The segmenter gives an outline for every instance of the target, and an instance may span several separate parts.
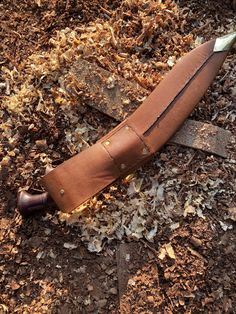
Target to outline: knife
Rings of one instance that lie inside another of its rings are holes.
[[[52,199],[61,211],[69,213],[111,184],[118,178],[127,174],[136,169],[146,161],[166,143],[180,127],[196,106],[219,71],[229,51],[236,41],[236,32],[211,40],[194,49],[183,57],[164,78],[161,82],[145,100],[136,111],[95,144],[58,166],[43,177],[42,181],[47,191],[41,197],[37,195],[31,196],[26,192],[21,192],[18,197],[18,208],[21,213],[25,214],[46,206],[47,202]]]

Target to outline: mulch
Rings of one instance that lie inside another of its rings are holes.
[[[80,57],[151,91],[179,58],[202,42],[235,30],[236,20],[232,5],[235,1],[152,1],[126,0],[118,1],[34,0],[14,1],[3,0],[0,5],[1,26],[0,31],[1,48],[0,55],[0,218],[0,313],[200,313],[235,313],[236,301],[235,251],[236,235],[235,229],[236,205],[235,175],[236,171],[236,147],[234,138],[228,148],[229,157],[225,159],[202,152],[175,145],[168,145],[148,164],[134,174],[121,180],[92,200],[87,206],[84,215],[65,215],[52,209],[28,218],[22,218],[16,208],[16,195],[19,190],[26,187],[30,192],[42,192],[40,179],[47,164],[55,166],[87,147],[116,125],[115,121],[99,112],[86,106],[80,97],[72,97],[65,92],[62,81],[72,64]],[[236,121],[235,100],[236,63],[235,49],[229,55],[219,74],[194,112],[191,118],[221,127],[236,135]]]

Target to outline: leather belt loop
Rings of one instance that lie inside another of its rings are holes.
[[[151,153],[148,147],[142,139],[128,123],[122,125],[122,127],[118,129],[109,136],[107,136],[105,140],[101,142],[111,158],[113,159],[115,164],[121,171],[123,173],[134,167],[148,157]]]

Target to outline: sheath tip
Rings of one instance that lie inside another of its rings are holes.
[[[214,48],[214,52],[229,51],[233,46],[236,42],[236,32],[234,32],[229,34],[228,34],[224,36],[220,37],[216,39]]]

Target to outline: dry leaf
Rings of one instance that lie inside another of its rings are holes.
[[[171,244],[172,243],[169,243],[165,245],[165,248],[169,257],[173,259],[176,259],[175,253],[173,248]]]
[[[78,246],[74,244],[70,243],[65,243],[63,244],[64,248],[65,248],[70,250],[78,248]]]
[[[191,214],[195,215],[196,213],[196,209],[191,205],[187,205],[184,210],[183,216],[185,217],[189,214]]]
[[[221,227],[224,231],[231,230],[233,229],[233,226],[231,224],[225,223],[221,221],[219,221],[219,223]]]
[[[166,251],[164,247],[161,247],[159,252],[160,252],[158,256],[159,259],[163,260],[164,259],[166,255]]]
[[[169,244],[165,244],[160,248],[158,257],[162,260],[166,257],[167,254],[170,258],[175,259],[176,259],[175,253],[173,248],[171,244],[172,243],[167,243]]]
[[[234,221],[236,221],[236,207],[232,207],[234,208],[228,208],[227,210],[228,214],[228,218]]]

